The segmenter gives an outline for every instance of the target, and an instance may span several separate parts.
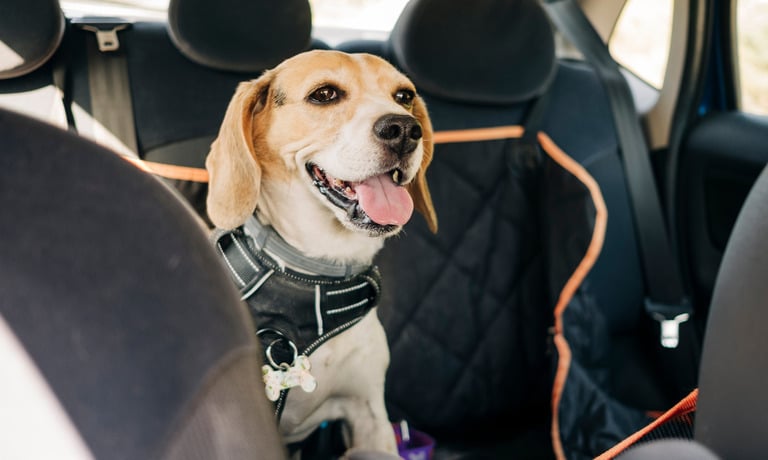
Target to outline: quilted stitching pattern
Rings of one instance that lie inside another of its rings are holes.
[[[515,141],[508,140],[472,144],[438,145],[427,177],[442,227],[436,236],[429,233],[424,222],[417,218],[405,228],[405,236],[389,241],[379,260],[385,282],[380,315],[389,337],[392,357],[387,392],[393,418],[405,412],[413,423],[436,434],[472,427],[490,429],[494,418],[527,408],[548,398],[548,363],[546,355],[546,332],[550,316],[543,289],[543,257],[536,206],[539,187],[535,173],[517,166],[512,170],[506,165]],[[472,161],[468,161],[467,151],[472,151]],[[400,261],[414,261],[406,267]]]

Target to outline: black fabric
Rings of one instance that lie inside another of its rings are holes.
[[[516,440],[533,430],[549,432],[551,346],[547,338],[547,327],[552,325],[552,310],[564,278],[569,275],[584,244],[585,228],[591,228],[583,190],[556,166],[536,179],[507,168],[506,157],[512,152],[512,141],[485,142],[438,145],[427,177],[441,223],[438,235],[430,235],[423,220],[415,217],[406,227],[403,236],[388,241],[379,259],[385,288],[379,313],[390,340],[391,359],[386,396],[392,418],[407,417],[415,426],[436,436],[440,453],[472,452],[470,446],[514,445],[525,452]],[[561,148],[594,177],[602,189],[609,219],[601,254],[566,312],[567,334],[574,360],[560,416],[566,449],[573,458],[588,458],[600,453],[647,423],[646,410],[667,408],[680,397],[665,391],[653,354],[657,326],[644,315],[642,273],[616,135],[606,94],[594,71],[585,63],[560,61],[550,91],[549,107],[541,126]],[[420,88],[437,131],[518,124],[531,103],[503,106],[460,103],[435,96]],[[526,452],[531,457],[546,456],[547,445],[538,445],[538,453]]]
[[[567,62],[561,67],[554,87],[549,120],[544,127],[561,148],[586,168],[599,185],[607,208],[608,222],[602,251],[574,300],[564,313],[565,334],[571,349],[571,366],[559,409],[560,436],[569,458],[591,458],[609,448],[648,423],[646,410],[665,410],[691,390],[670,384],[669,374],[659,364],[658,324],[644,312],[644,284],[636,234],[620,152],[607,96],[598,77],[586,63]]]
[[[175,44],[184,55],[201,65],[228,71],[253,72],[273,67],[286,58],[308,48],[310,44],[311,24],[311,12],[308,0],[254,1],[228,0],[171,0],[168,9],[168,24],[170,34]]]
[[[175,437],[168,443],[164,457],[170,460],[246,459],[275,460],[287,458],[280,439],[267,437],[275,434],[274,430],[263,428],[275,425],[272,412],[263,410],[263,395],[254,389],[254,382],[261,381],[260,350],[255,347],[243,353],[236,353],[221,365],[209,378],[199,396],[190,406],[178,426]]]
[[[374,266],[350,278],[307,275],[280,266],[265,253],[256,249],[251,239],[246,237],[241,228],[233,231],[223,232],[216,237],[216,245],[230,270],[234,282],[247,302],[257,330],[265,329],[291,341],[298,349],[292,351],[286,343],[276,343],[276,352],[273,356],[276,363],[292,363],[294,351],[308,356],[323,343],[360,320],[378,304],[381,290],[381,279],[378,268]],[[260,338],[265,349],[276,337],[266,334]]]
[[[768,271],[768,240],[765,236],[768,219],[768,169],[765,169],[753,187],[737,220],[724,254],[713,293],[703,351],[700,376],[700,388],[695,435],[696,440],[709,447],[724,458],[733,459],[761,458],[766,450],[764,431],[765,423],[765,409],[768,405],[768,394],[765,390],[765,380],[768,370],[764,357],[768,344],[768,336],[765,332],[765,325],[768,321],[768,311],[765,307],[768,291],[765,275]]]
[[[259,353],[247,313],[204,232],[188,210],[164,185],[103,148],[47,125],[0,111],[0,138],[4,144],[0,158],[0,267],[0,312],[33,359],[96,458],[126,459],[155,458],[165,451],[176,430],[185,430],[185,415],[199,405],[206,387],[237,353]],[[279,447],[275,427],[267,424],[252,434],[265,450]],[[269,412],[265,397],[253,403],[257,409]],[[261,383],[252,380],[255,392]]]
[[[637,229],[639,246],[643,263],[647,294],[655,312],[671,309],[670,319],[681,313],[692,313],[687,301],[677,254],[673,252],[673,245],[668,235],[654,178],[648,148],[637,115],[631,91],[617,64],[612,58],[602,39],[594,29],[577,4],[571,0],[556,0],[547,2],[546,7],[549,14],[561,32],[579,48],[596,70],[608,92],[618,139],[621,146],[623,162]],[[691,361],[695,364],[699,358],[693,355]]]
[[[5,53],[5,59],[0,61],[0,80],[14,78],[30,73],[47,62],[55,52],[61,42],[64,33],[65,19],[58,0],[6,0],[0,3],[0,41],[17,55],[15,56]]]
[[[387,53],[390,49],[388,43],[380,40],[366,39],[359,39],[355,40],[351,40],[340,43],[334,46],[334,49],[349,53],[367,53],[379,56],[384,58],[391,62],[393,58]]]
[[[471,103],[500,104],[522,102],[543,93],[552,79],[555,59],[554,40],[548,19],[535,0],[485,0],[470,2],[462,0],[416,0],[407,4],[391,33],[389,44],[394,60],[419,88],[447,99]]]
[[[549,394],[547,348],[547,327],[551,324],[547,298],[541,288],[545,282],[540,223],[538,219],[538,171],[507,167],[507,161],[518,143],[509,140],[474,144],[438,145],[428,173],[430,188],[441,223],[441,230],[433,237],[421,219],[407,225],[405,237],[389,240],[379,260],[385,282],[380,315],[390,341],[391,360],[387,381],[386,393],[392,419],[406,418],[415,426],[441,439],[449,437],[455,441],[491,442],[510,430],[519,428],[509,414],[525,414],[532,419],[517,419],[517,423],[524,424],[547,418]],[[474,149],[474,161],[467,161],[468,149]]]

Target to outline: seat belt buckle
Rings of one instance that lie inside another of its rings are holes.
[[[120,49],[120,44],[117,32],[127,29],[132,24],[122,21],[116,22],[107,18],[104,19],[100,18],[82,18],[72,22],[82,29],[88,31],[93,32],[96,36],[99,52],[113,52]]]
[[[692,315],[692,311],[688,300],[684,298],[679,305],[668,305],[655,302],[650,299],[646,298],[645,305],[646,312],[655,320],[660,323],[660,342],[662,347],[669,349],[674,349],[678,347],[680,334],[680,325],[688,321]]]

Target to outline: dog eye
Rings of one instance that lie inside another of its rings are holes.
[[[402,105],[407,108],[410,108],[412,105],[415,97],[415,93],[410,90],[403,89],[396,91],[394,95],[394,99],[398,104]]]
[[[320,104],[325,104],[330,103],[336,100],[340,97],[340,90],[333,86],[329,85],[318,88],[315,90],[308,96],[308,100],[313,103]]]

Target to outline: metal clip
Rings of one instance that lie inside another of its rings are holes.
[[[684,313],[678,315],[671,319],[668,319],[663,315],[657,313],[652,315],[654,319],[660,322],[661,328],[661,336],[660,340],[663,347],[672,349],[677,348],[679,341],[679,326],[690,318],[690,314]]]
[[[124,24],[116,25],[108,29],[103,29],[97,26],[82,24],[81,29],[93,32],[96,34],[99,52],[111,52],[116,51],[120,48],[120,44],[117,33],[118,32],[127,28],[130,24]]]
[[[660,337],[660,342],[663,348],[673,349],[678,347],[679,343],[680,329],[680,325],[688,321],[691,316],[691,309],[689,301],[684,298],[679,305],[669,305],[657,303],[646,298],[645,309],[652,318],[660,323],[661,330]]]

